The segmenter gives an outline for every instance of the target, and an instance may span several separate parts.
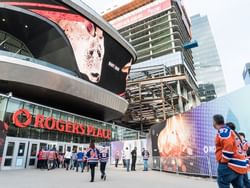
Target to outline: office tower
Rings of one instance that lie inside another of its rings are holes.
[[[211,29],[208,18],[207,16],[202,16],[198,14],[191,17],[192,29],[192,36],[199,42],[199,47],[192,49],[193,53],[196,76],[197,81],[198,85],[209,84],[213,84],[215,87],[216,95],[219,96],[226,94],[226,86],[223,72],[215,41]]]

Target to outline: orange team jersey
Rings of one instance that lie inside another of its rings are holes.
[[[249,146],[248,142],[245,140],[242,141],[242,146],[246,156],[247,156],[247,153]]]
[[[250,171],[250,156],[247,156],[247,153],[249,146],[248,142],[244,139],[242,142],[242,145],[244,152],[245,155],[248,163],[248,171]]]
[[[247,162],[245,154],[241,143],[234,131],[233,131],[229,128],[230,127],[224,126],[218,132],[216,136],[216,160],[220,163],[227,163],[229,168],[236,172],[240,174],[246,174],[248,169],[247,166]]]

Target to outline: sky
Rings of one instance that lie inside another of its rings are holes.
[[[185,6],[190,17],[195,14],[207,15],[211,26],[212,32],[214,36],[221,62],[224,73],[227,89],[228,92],[231,92],[240,88],[244,86],[243,78],[242,75],[245,63],[250,62],[250,13],[249,9],[250,5],[250,0],[187,0],[183,0]],[[106,1],[100,0],[82,0],[97,12],[100,13],[105,10],[116,5],[121,5],[132,0],[110,0]]]

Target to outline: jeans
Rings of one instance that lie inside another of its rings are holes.
[[[130,166],[130,159],[127,159],[126,162],[127,172],[129,172]]]
[[[245,174],[243,178],[243,180],[245,188],[250,188],[250,182],[248,176],[248,174]]]
[[[72,160],[71,158],[70,164],[71,162],[70,166],[70,170],[72,170],[73,168],[73,171],[76,166],[77,166],[77,160]]]
[[[148,171],[148,160],[144,160],[144,171]]]
[[[227,164],[219,164],[218,167],[218,174],[217,181],[219,188],[230,188],[230,184],[232,184],[234,188],[244,188],[243,181],[243,175],[237,173],[230,169]]]
[[[106,162],[101,162],[100,165],[101,176],[102,178],[106,175],[105,171],[106,167]]]
[[[81,167],[81,171],[82,173],[84,169],[83,166],[83,161],[77,161],[76,172],[78,172],[79,165]]]
[[[53,168],[54,160],[48,160],[47,170],[48,169],[49,170]]]

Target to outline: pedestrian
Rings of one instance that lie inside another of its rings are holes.
[[[99,151],[95,146],[94,142],[91,142],[89,148],[89,150],[87,152],[87,156],[89,165],[91,172],[91,181],[89,182],[94,182],[95,172],[95,167],[96,167],[98,163],[99,157],[100,152]]]
[[[249,164],[249,156],[247,154],[248,148],[249,150],[249,145],[245,137],[245,134],[241,132],[239,132],[240,137],[242,142],[242,148],[244,152],[244,156],[245,155],[248,162],[248,166]],[[250,183],[247,172],[245,175],[244,173],[243,181],[245,188],[250,188]]]
[[[249,158],[248,160],[247,152],[249,147],[248,143],[245,138],[245,134],[243,133],[237,133],[236,131],[236,127],[234,123],[230,122],[226,123],[227,126],[232,130],[233,130],[237,137],[236,140],[238,141],[238,145],[240,145],[239,148],[240,153],[244,153],[245,156],[248,163],[249,163]],[[248,173],[244,174],[243,179],[243,183],[245,188],[250,188],[250,183],[248,178],[248,174],[246,174]]]
[[[243,182],[243,175],[247,173],[247,163],[244,156],[242,155],[238,152],[240,148],[237,144],[236,141],[237,136],[234,131],[229,128],[229,127],[225,125],[223,116],[221,115],[214,115],[213,118],[213,125],[216,130],[218,130],[218,132],[216,136],[215,147],[216,145],[216,159],[218,162],[218,174],[217,181],[219,188],[230,188],[230,184],[232,184],[234,188],[242,188],[244,187]]]
[[[108,161],[109,157],[108,149],[104,147],[103,147],[101,151],[99,156],[100,162],[101,180],[102,178],[105,182],[106,178],[106,174],[105,169],[106,171],[106,165]]]
[[[77,154],[77,161],[76,172],[78,172],[79,165],[81,167],[81,171],[82,173],[84,169],[83,168],[83,163],[84,153],[83,153],[81,148],[79,148],[79,150]]]
[[[142,171],[148,171],[148,160],[150,155],[148,151],[149,150],[147,150],[144,148],[143,147],[142,155],[144,163],[144,170]]]
[[[42,151],[42,169],[47,169],[47,163],[48,157],[48,153],[44,148]]]
[[[65,165],[64,158],[64,153],[59,153],[59,168],[65,168],[65,166],[64,163]]]
[[[54,169],[58,167],[59,163],[58,162],[58,153],[56,149],[55,144],[52,149],[54,152],[54,156],[53,167]]]
[[[54,161],[56,157],[55,154],[55,152],[52,148],[49,152],[48,150],[48,162],[47,169],[50,170],[54,168]]]
[[[37,168],[41,169],[43,164],[43,160],[42,155],[43,151],[41,147],[37,155],[38,160],[37,164]]]
[[[136,166],[137,154],[137,149],[135,146],[134,151],[133,149],[131,153],[132,157],[132,162],[131,167],[131,171],[136,171],[135,166]]]
[[[73,148],[72,151],[70,163],[70,170],[75,170],[77,163],[77,153],[76,148]]]
[[[123,168],[126,168],[126,162],[125,155],[125,151],[123,149],[122,154],[122,156]]]
[[[115,156],[115,166],[117,169],[118,165],[120,159],[120,156],[119,151],[116,151]]]
[[[129,172],[130,166],[130,152],[127,146],[124,152],[125,160],[126,160],[126,164],[127,172]]]
[[[60,161],[59,160],[59,153],[56,149],[55,152],[55,157],[54,164],[54,168],[59,168]]]
[[[64,156],[66,170],[68,170],[70,165],[71,158],[72,152],[71,154],[70,148],[68,148]]]
[[[83,173],[86,166],[87,168],[87,173],[89,171],[88,162],[87,163],[87,158],[86,154],[87,154],[86,148],[84,148],[83,151]]]

